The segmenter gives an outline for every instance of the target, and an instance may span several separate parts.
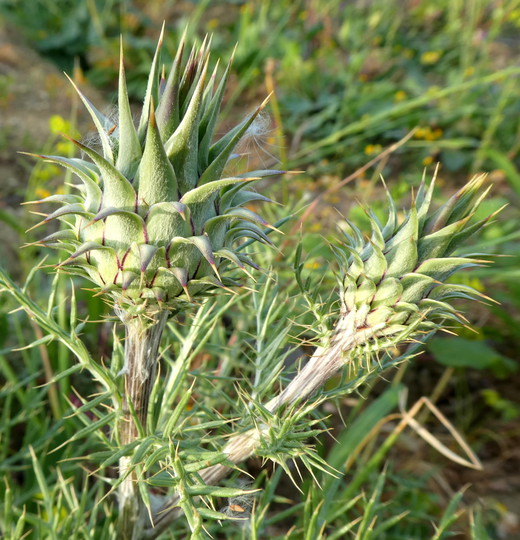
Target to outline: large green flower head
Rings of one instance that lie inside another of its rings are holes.
[[[269,243],[263,229],[270,226],[258,215],[243,206],[252,200],[269,200],[250,188],[252,181],[281,171],[263,170],[225,178],[226,167],[237,144],[247,132],[266,102],[239,124],[219,139],[215,141],[215,129],[230,69],[230,63],[221,78],[217,77],[217,68],[209,75],[209,39],[198,49],[194,48],[185,61],[183,37],[167,79],[159,59],[163,37],[162,32],[149,75],[145,99],[138,126],[134,125],[130,108],[121,53],[118,95],[118,121],[114,123],[100,113],[74,85],[97,129],[101,148],[99,152],[75,140],[74,144],[82,150],[85,159],[50,156],[39,156],[72,170],[81,181],[75,194],[51,196],[39,202],[55,202],[61,204],[60,208],[46,217],[41,224],[57,219],[65,223],[66,228],[43,239],[42,244],[68,251],[69,257],[59,266],[92,280],[117,306],[136,312],[160,308],[176,309],[180,303],[215,287],[226,287],[230,281],[225,274],[227,267],[255,266],[253,262],[234,248],[245,237]]]

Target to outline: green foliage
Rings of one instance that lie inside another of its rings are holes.
[[[50,57],[64,69],[71,70],[75,58],[80,57],[85,63],[87,50],[99,43],[99,40],[109,36],[117,36],[120,19],[124,3],[120,0],[111,0],[107,2],[96,0],[81,2],[77,2],[73,0],[42,0],[30,1],[4,0],[0,7],[0,13],[19,26],[26,35],[33,41],[40,52]]]
[[[512,183],[517,178],[514,167],[503,167],[503,157],[514,156],[516,146],[518,105],[515,67],[496,69],[496,64],[508,65],[512,53],[500,40],[517,29],[518,0],[493,7],[479,0],[464,3],[448,1],[412,3],[404,10],[399,0],[344,4],[337,0],[320,7],[300,0],[296,2],[247,2],[230,6],[228,2],[201,3],[191,15],[190,37],[214,32],[213,48],[221,58],[231,58],[233,44],[240,42],[233,69],[238,82],[228,102],[228,110],[245,90],[262,86],[265,71],[272,74],[281,110],[276,116],[285,120],[272,135],[283,145],[283,137],[292,138],[291,163],[311,165],[311,172],[329,170],[338,174],[362,164],[382,147],[395,141],[413,128],[419,126],[403,160],[409,163],[439,159],[449,171],[469,171],[487,167],[503,168]],[[120,32],[125,38],[130,77],[129,92],[140,99],[145,94],[147,69],[155,47],[148,30],[159,26],[146,14],[155,15],[153,1],[148,7],[118,0],[109,2],[31,1],[4,2],[3,12],[22,27],[40,49],[65,65],[78,55],[92,80],[106,84],[114,80]],[[178,35],[170,39],[170,50],[174,50],[187,19],[177,16],[168,27],[177,29]],[[255,150],[263,161],[269,161],[271,152],[261,146]]]
[[[497,375],[505,377],[518,369],[518,365],[511,359],[499,353],[481,341],[467,339],[459,337],[454,337],[449,339],[433,338],[428,344],[428,349],[434,356],[437,361],[444,365],[459,368],[488,369]]]

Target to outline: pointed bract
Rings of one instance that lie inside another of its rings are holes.
[[[128,97],[124,67],[123,44],[121,37],[119,85],[118,90],[118,102],[119,116],[118,133],[119,137],[118,142],[118,151],[116,163],[116,168],[126,177],[132,179],[136,172],[142,152],[136,129],[134,125]]]

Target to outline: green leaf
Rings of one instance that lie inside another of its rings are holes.
[[[420,264],[415,271],[419,274],[423,274],[431,277],[439,282],[443,282],[456,272],[465,268],[469,268],[479,266],[487,261],[482,261],[474,259],[461,257],[451,257],[447,258],[435,258],[429,259]]]
[[[387,253],[386,258],[388,263],[388,267],[385,275],[388,277],[392,277],[399,278],[405,274],[414,270],[417,263],[417,244],[412,235],[396,245]]]
[[[451,367],[460,368],[489,369],[503,365],[516,369],[516,364],[510,359],[499,353],[490,347],[485,342],[456,337],[445,338],[437,337],[430,340],[427,347],[437,361],[444,365]]]
[[[398,405],[399,394],[402,390],[402,386],[396,385],[388,390],[371,404],[361,413],[357,417],[349,428],[343,432],[331,450],[327,459],[328,464],[332,467],[341,471],[344,467],[347,460],[352,456],[358,453],[362,447],[364,441],[369,434],[367,431],[367,426],[374,426],[394,409]],[[337,491],[343,482],[342,477],[338,478],[330,475],[325,478],[323,485],[323,491],[325,494],[325,507],[333,502],[336,496]]]
[[[200,177],[199,184],[203,184],[217,180],[221,175],[226,165],[233,150],[242,137],[261,111],[267,105],[268,97],[248,118],[225,135],[216,143],[210,148],[209,158],[210,164]]]
[[[260,491],[258,490],[247,490],[236,488],[231,488],[218,486],[204,485],[193,485],[188,487],[187,488],[187,492],[192,496],[213,496],[227,498],[242,496],[251,494]]]
[[[235,51],[233,51],[231,58],[221,79],[218,88],[213,96],[208,108],[201,120],[199,131],[199,137],[200,141],[199,148],[199,167],[202,171],[206,169],[208,165],[210,146],[212,142],[216,123],[219,113],[231,68]]]
[[[235,515],[229,515],[222,512],[215,511],[205,507],[199,507],[198,510],[199,514],[204,518],[218,520],[223,520],[240,521],[244,519],[239,517]],[[246,516],[247,519],[250,516]]]
[[[204,225],[208,219],[215,216],[214,201],[223,188],[237,184],[243,183],[244,185],[249,182],[259,179],[255,177],[252,178],[230,177],[204,184],[192,189],[183,195],[180,202],[187,205],[190,209],[196,234],[201,234]]]
[[[48,222],[54,219],[59,218],[63,216],[74,214],[75,215],[81,215],[89,217],[93,215],[87,211],[83,205],[78,203],[62,206],[47,216],[43,222],[44,223]]]
[[[157,203],[150,207],[145,219],[149,241],[159,245],[165,245],[169,243],[174,236],[189,236],[191,231],[188,207],[178,202],[173,201],[171,202],[163,202]]]
[[[44,310],[29,297],[25,291],[21,289],[15,284],[4,270],[0,266],[0,286],[13,296],[16,301],[27,313],[44,331],[49,333],[66,346],[78,359],[83,367],[89,370],[96,380],[102,383],[104,387],[115,395],[117,395],[117,386],[110,374],[105,368],[93,360],[82,341],[76,335],[70,335],[53,320],[47,314]]]
[[[482,512],[482,508],[477,508],[472,512],[470,514],[470,522],[471,540],[492,540],[483,522]]]
[[[179,115],[179,88],[181,67],[186,35],[186,30],[185,30],[179,44],[176,55],[157,108],[157,122],[162,140],[168,140],[178,126],[180,120]]]
[[[401,296],[403,292],[403,283],[397,279],[389,277],[386,277],[377,287],[376,293],[372,302],[372,309],[381,306],[393,306]]]
[[[381,280],[382,276],[386,274],[387,268],[387,261],[380,248],[376,245],[372,245],[372,253],[365,263],[364,266],[364,273],[367,278],[377,283]]]
[[[355,303],[358,308],[364,304],[371,304],[373,298],[376,292],[376,286],[373,281],[367,279],[363,279],[355,292]]]
[[[512,187],[518,196],[520,196],[520,173],[512,160],[504,153],[498,150],[490,148],[485,149],[485,155],[501,169],[503,170]]]
[[[402,287],[402,301],[410,303],[416,303],[424,297],[427,291],[431,288],[435,281],[432,277],[423,275],[418,273],[410,273],[402,276],[400,280]]]
[[[463,512],[463,510],[458,508],[460,505],[463,495],[463,491],[459,491],[454,496],[446,508],[442,517],[431,540],[440,540],[452,536],[449,530],[452,524],[457,521]]]
[[[208,65],[206,61],[188,108],[178,127],[173,134],[164,145],[168,157],[172,164],[176,174],[180,192],[184,193],[195,187],[198,183],[199,178],[198,173],[198,134],[201,111],[202,98],[206,73]]]
[[[98,174],[93,169],[94,165],[81,159],[73,158],[66,158],[58,156],[27,154],[41,158],[45,161],[57,164],[66,168],[78,176],[83,183],[85,191],[85,200],[84,205],[86,210],[93,212],[97,212],[100,206],[102,197],[102,193],[98,184],[99,182]]]

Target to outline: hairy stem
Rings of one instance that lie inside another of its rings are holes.
[[[289,405],[309,397],[317,391],[326,381],[340,370],[349,359],[349,351],[370,339],[379,328],[365,329],[358,329],[358,320],[365,317],[367,313],[354,310],[347,315],[341,318],[328,345],[324,347],[318,347],[306,364],[283,391],[264,406],[274,413],[284,405]],[[263,426],[232,436],[223,450],[230,462],[237,465],[254,455],[268,427]],[[151,539],[156,538],[176,519],[182,514],[182,510],[178,507],[179,495],[175,493],[164,503],[153,519],[153,525],[145,529],[143,538]],[[203,481],[209,485],[214,485],[224,478],[233,470],[229,467],[219,464],[204,469],[199,473]]]
[[[150,397],[155,379],[160,341],[168,316],[168,312],[164,311],[145,317],[141,316],[133,317],[119,313],[121,319],[125,326],[126,335],[125,346],[125,362],[123,370],[125,387],[123,406],[123,417],[119,427],[120,444],[124,446],[139,438],[140,429],[145,431]],[[124,479],[119,488],[119,538],[123,540],[140,540],[143,536],[143,531],[147,520],[144,506],[139,493],[139,489],[135,472],[131,471],[131,457],[125,456],[119,461],[119,473]]]

